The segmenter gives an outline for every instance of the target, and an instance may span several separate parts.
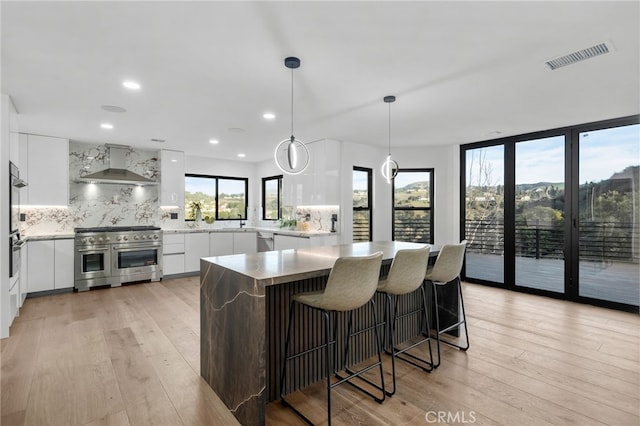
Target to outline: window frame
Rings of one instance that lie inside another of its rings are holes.
[[[215,185],[215,220],[218,221],[240,221],[247,220],[249,193],[249,178],[229,176],[209,175],[201,174],[185,173],[184,177],[191,177],[209,179],[213,180]],[[245,200],[244,201],[244,212],[241,218],[219,218],[219,180],[229,180],[244,181]],[[185,216],[185,221],[190,222],[195,221],[195,219],[187,219]],[[185,203],[185,209],[186,207],[186,201]],[[186,193],[186,186],[185,191]]]
[[[282,186],[283,174],[262,178],[262,194],[261,198],[262,210],[262,220],[267,221],[276,221],[282,219]],[[277,180],[278,185],[277,194],[277,218],[267,218],[266,215],[267,210],[266,207],[266,183],[273,180]]]
[[[428,244],[434,244],[434,210],[435,212],[434,187],[435,173],[434,168],[398,168],[398,174],[405,172],[410,173],[423,172],[429,174],[429,201],[430,199],[429,207],[406,207],[396,208],[395,203],[395,177],[392,181],[391,186],[391,200],[392,216],[391,220],[392,232],[392,241],[396,241],[395,234],[396,229],[395,222],[395,214],[396,210],[401,211],[427,211],[429,215],[429,239]]]
[[[372,206],[373,200],[373,169],[364,167],[357,166],[353,166],[353,171],[363,172],[367,172],[367,207],[357,207],[353,206],[353,199],[352,204],[353,212],[360,211],[369,211],[369,241],[373,241],[373,210]],[[352,228],[352,242],[353,240],[353,226]],[[353,215],[352,217],[352,223],[353,221]]]

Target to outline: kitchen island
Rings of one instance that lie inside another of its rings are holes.
[[[424,244],[397,242],[369,242],[301,249],[201,258],[201,375],[241,423],[247,425],[265,424],[265,403],[279,398],[279,381],[289,309],[290,295],[301,292],[322,289],[336,258],[347,256],[364,256],[380,251],[384,252],[381,276],[386,275],[395,254],[399,249],[424,247]],[[300,373],[287,384],[287,391],[302,388],[325,377],[322,350],[299,358],[293,362]],[[322,323],[319,316],[300,310],[301,319],[294,323],[302,325],[292,332],[306,349],[322,342]],[[369,358],[375,353],[374,333],[365,333],[352,340],[351,361],[356,362]],[[398,332],[399,342],[420,334],[416,321],[408,321]],[[354,323],[361,328],[373,324],[369,309],[361,309],[355,314]],[[419,305],[419,297],[407,297],[402,303],[401,310],[411,310]],[[381,296],[375,295],[380,319],[383,305]]]

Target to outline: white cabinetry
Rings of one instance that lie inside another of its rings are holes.
[[[68,139],[33,135],[29,135],[20,142],[26,142],[27,163],[22,162],[22,155],[20,155],[20,163],[26,167],[26,175],[21,171],[22,177],[26,176],[26,180],[29,184],[21,194],[26,196],[24,201],[21,197],[21,204],[48,206],[67,206],[69,198],[69,144]]]
[[[27,262],[27,276],[28,293],[68,288],[74,287],[74,241],[71,239],[62,239],[60,240],[46,240],[30,241]]]
[[[166,234],[163,234],[163,274],[164,276],[183,273],[185,272],[185,235],[182,233],[176,233]]]
[[[247,232],[233,232],[233,254],[248,254],[257,253],[257,232],[245,231]]]
[[[66,239],[62,240],[54,240],[54,289],[70,288],[74,287],[74,240],[70,239]]]
[[[210,256],[230,255],[234,253],[234,232],[210,232]]]
[[[339,175],[341,142],[333,140],[323,140],[307,145],[310,152],[310,164],[303,173],[295,175],[283,175],[283,204],[287,206],[314,205],[340,205],[340,186]]]
[[[180,151],[164,150],[160,150],[160,174],[161,184],[160,207],[175,207],[182,208],[184,205],[184,188],[185,166],[184,153]]]
[[[29,243],[26,241],[21,250],[21,255],[20,278],[20,298],[19,305],[21,308],[27,296],[28,290],[28,263],[29,247]]]
[[[42,240],[38,241],[29,241],[28,272],[28,292],[30,293],[49,290],[53,290],[55,277],[54,274],[54,240]]]
[[[310,237],[294,236],[274,234],[274,250],[281,250],[303,248],[307,248],[311,247]]]
[[[303,248],[315,247],[331,245],[334,245],[338,243],[337,235],[311,235],[307,236],[274,234],[274,250],[279,250]]]
[[[201,233],[189,233],[185,234],[185,272],[187,273],[201,270],[200,269],[200,259],[209,256],[209,232],[203,232]]]

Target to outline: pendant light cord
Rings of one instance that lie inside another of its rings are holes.
[[[391,104],[389,101],[388,106],[389,106],[388,113],[388,154],[390,157],[391,153],[390,145],[391,141]]]
[[[293,130],[294,126],[294,95],[293,76],[294,68],[291,68],[291,139],[293,142],[294,138],[294,134]]]

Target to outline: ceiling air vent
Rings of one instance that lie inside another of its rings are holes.
[[[550,60],[545,63],[552,70],[598,56],[611,52],[613,50],[609,44],[606,43],[603,43],[584,49]]]

